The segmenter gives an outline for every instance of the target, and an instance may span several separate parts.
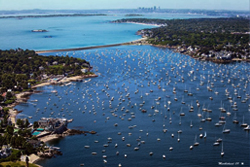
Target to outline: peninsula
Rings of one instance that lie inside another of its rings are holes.
[[[93,69],[88,61],[80,59],[67,56],[69,55],[61,56],[41,56],[31,50],[23,50],[19,48],[15,50],[0,50],[0,66],[2,67],[0,70],[0,98],[1,106],[6,106],[16,102],[17,99],[16,94],[19,94],[21,92],[33,92],[33,88],[34,88],[40,85],[45,86],[43,85],[62,83],[66,82],[75,81],[88,77],[96,77],[96,75],[89,70]]]
[[[137,34],[147,38],[147,42],[155,46],[166,47],[172,49],[177,52],[186,54],[199,59],[209,60],[220,63],[225,63],[230,62],[234,60],[243,60],[248,61],[250,60],[249,49],[250,42],[249,33],[249,19],[245,18],[212,18],[190,19],[176,19],[172,20],[156,19],[136,18],[131,19],[124,19],[113,21],[113,23],[141,23],[145,24],[162,25],[156,28],[139,30]]]

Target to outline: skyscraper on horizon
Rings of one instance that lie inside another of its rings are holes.
[[[148,11],[153,11],[160,10],[160,6],[158,6],[158,9],[155,5],[154,7],[147,7],[149,8],[145,7],[138,7],[139,10]]]

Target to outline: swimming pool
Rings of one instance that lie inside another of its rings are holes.
[[[35,131],[31,134],[34,136],[36,136],[42,132]]]

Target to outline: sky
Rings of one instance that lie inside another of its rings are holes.
[[[0,0],[0,10],[18,10],[41,9],[57,10],[66,9],[74,10],[95,9],[136,9],[139,7],[152,7],[154,6],[159,7],[159,6],[163,9],[196,9],[219,10],[221,9],[226,10],[250,10],[250,0]]]

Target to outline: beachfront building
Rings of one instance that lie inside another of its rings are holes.
[[[82,74],[83,73],[87,73],[88,71],[88,69],[81,69]]]
[[[56,134],[61,134],[65,131],[67,130],[67,120],[63,118],[41,118],[38,122],[38,124],[40,128],[44,128],[46,130],[44,131],[49,131]]]
[[[65,78],[65,76],[63,75],[51,75],[50,77],[49,75],[50,81],[52,84],[56,84],[60,82],[61,80]]]

